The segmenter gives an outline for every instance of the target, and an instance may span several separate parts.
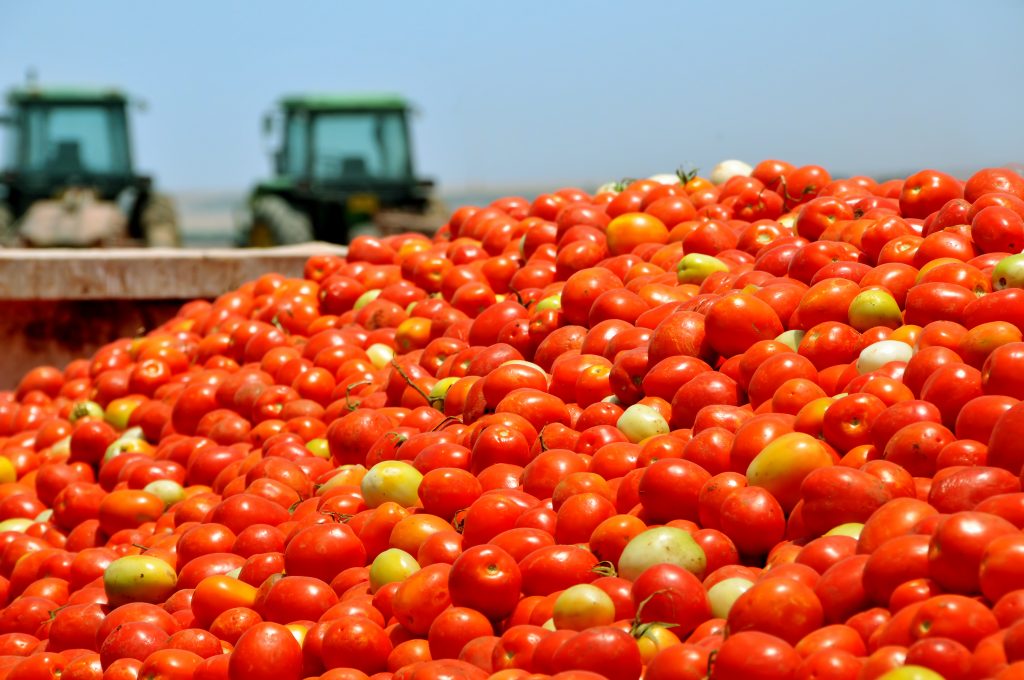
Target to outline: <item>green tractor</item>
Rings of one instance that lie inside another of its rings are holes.
[[[167,197],[154,192],[150,177],[138,175],[133,168],[127,116],[128,97],[119,90],[41,87],[32,84],[10,90],[7,97],[8,111],[0,119],[8,128],[7,153],[0,171],[0,246],[87,247],[122,245],[177,246],[181,244],[175,209]]]
[[[443,208],[433,201],[433,182],[416,177],[410,140],[409,121],[412,111],[410,103],[397,95],[324,94],[283,97],[277,111],[264,119],[264,133],[270,136],[279,125],[281,140],[274,155],[275,177],[257,185],[248,199],[248,215],[238,232],[238,245],[259,247],[300,243],[315,240],[346,245],[357,233],[382,233],[411,230],[429,233],[441,226],[446,218]]]

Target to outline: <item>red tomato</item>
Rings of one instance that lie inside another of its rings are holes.
[[[896,536],[882,543],[872,552],[864,568],[863,583],[865,591],[874,602],[881,604],[888,604],[894,590],[900,585],[912,579],[928,577],[929,571],[929,561],[928,557],[930,540],[928,536],[917,534]]]
[[[783,327],[774,310],[766,303],[755,297],[739,293],[725,296],[711,305],[706,317],[705,325],[709,344],[717,352],[727,357],[743,353],[752,345],[761,340],[770,340],[782,333]]]
[[[328,623],[324,635],[321,654],[326,668],[355,668],[369,674],[383,671],[387,666],[387,659],[394,645],[383,628],[368,618],[357,616],[343,616]]]
[[[758,487],[741,487],[729,493],[722,502],[719,512],[722,531],[731,539],[741,554],[755,556],[765,555],[784,537],[786,528],[784,512],[778,501],[765,489]]]
[[[428,641],[432,657],[437,659],[448,658],[457,658],[467,643],[478,638],[492,636],[494,632],[492,625],[484,615],[472,609],[463,607],[451,607],[441,612],[430,626],[428,633]]]
[[[1009,522],[997,516],[976,512],[965,511],[952,514],[939,521],[931,538],[928,576],[949,592],[972,593],[979,589],[979,570],[985,548],[993,539],[1003,535],[1017,533],[1017,528]]]
[[[302,650],[290,630],[279,624],[273,623],[258,623],[241,635],[231,654],[228,666],[228,677],[232,680],[244,678],[302,678]]]
[[[756,583],[736,600],[729,612],[728,623],[730,631],[737,633],[748,630],[755,630],[777,636],[794,644],[808,634],[822,626],[824,618],[822,605],[811,586],[785,578],[768,578]]]
[[[681,567],[669,564],[654,565],[645,571],[632,583],[632,596],[639,620],[647,622],[658,621],[672,624],[677,627],[673,631],[679,636],[687,635],[712,615],[706,592],[697,577]]]
[[[463,552],[452,565],[449,581],[452,603],[457,607],[470,607],[495,620],[501,619],[511,613],[519,599],[522,576],[519,567],[507,552],[496,547],[476,546]]]
[[[639,649],[633,637],[622,629],[611,626],[597,626],[579,633],[562,644],[555,653],[553,660],[556,671],[590,671],[611,680],[629,680],[639,677],[642,669],[642,662]]]
[[[711,666],[710,680],[723,680],[748,677],[760,680],[781,680],[794,677],[801,662],[801,657],[791,645],[781,638],[764,632],[750,630],[733,632],[717,651]]]

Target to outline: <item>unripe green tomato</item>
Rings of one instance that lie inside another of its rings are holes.
[[[390,460],[375,464],[362,479],[361,488],[367,507],[374,508],[386,502],[394,502],[406,508],[413,507],[419,502],[418,491],[423,475],[412,465],[404,461]]]
[[[616,424],[617,428],[633,443],[638,443],[654,435],[670,433],[670,428],[664,417],[655,408],[642,404],[635,404],[628,407],[619,418]]]
[[[634,582],[648,567],[663,563],[674,564],[689,571],[698,577],[702,577],[707,565],[706,555],[701,547],[687,531],[675,527],[663,526],[646,530],[631,539],[624,549],[619,559],[618,574],[622,577]]]
[[[420,570],[420,566],[414,557],[404,550],[393,548],[381,552],[373,561],[369,570],[369,577],[370,591],[375,592],[381,587],[389,583],[403,581],[410,576]]]
[[[727,618],[730,610],[736,599],[754,585],[752,581],[740,577],[726,578],[713,585],[707,592],[712,614],[716,618]]]
[[[144,555],[132,555],[116,559],[106,567],[103,576],[104,588],[110,605],[114,607],[131,602],[144,602],[156,604],[164,602],[174,591],[177,579],[176,571],[166,562],[161,559]]]
[[[577,584],[568,588],[558,595],[554,603],[552,619],[556,629],[565,629],[579,631],[596,626],[609,626],[615,621],[615,606],[613,600],[605,591],[591,584]]]
[[[153,494],[160,498],[165,504],[168,507],[185,499],[185,492],[180,483],[170,479],[159,479],[151,482],[146,485],[143,490]]]

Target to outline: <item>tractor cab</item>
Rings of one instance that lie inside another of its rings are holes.
[[[409,127],[411,105],[398,95],[297,95],[282,98],[275,113],[264,118],[265,134],[277,133],[279,140],[273,153],[275,177],[258,185],[249,197],[253,220],[240,234],[243,245],[276,245],[315,240],[347,244],[352,228],[372,222],[381,211],[406,211],[411,214],[422,214],[431,198],[433,182],[416,178]]]
[[[288,97],[281,104],[284,121],[283,143],[277,157],[277,173],[294,181],[326,186],[370,187],[391,184],[407,184],[413,177],[412,158],[407,123],[409,105],[398,97]]]
[[[178,239],[175,215],[167,199],[152,194],[151,179],[134,173],[129,134],[127,110],[129,100],[125,94],[115,89],[44,88],[33,85],[9,90],[6,113],[1,119],[7,128],[4,162],[0,172],[0,239],[9,245],[18,243],[41,246],[80,246],[109,244],[137,239],[156,245],[175,245]]]

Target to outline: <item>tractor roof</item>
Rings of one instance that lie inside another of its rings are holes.
[[[304,94],[284,96],[280,101],[282,107],[290,109],[302,109],[314,111],[375,110],[405,110],[411,108],[409,101],[397,94],[382,93],[308,93]]]
[[[95,87],[61,86],[24,86],[10,89],[7,94],[7,101],[12,104],[24,104],[34,102],[75,104],[105,103],[116,104],[125,104],[128,99],[125,93],[115,88]]]

